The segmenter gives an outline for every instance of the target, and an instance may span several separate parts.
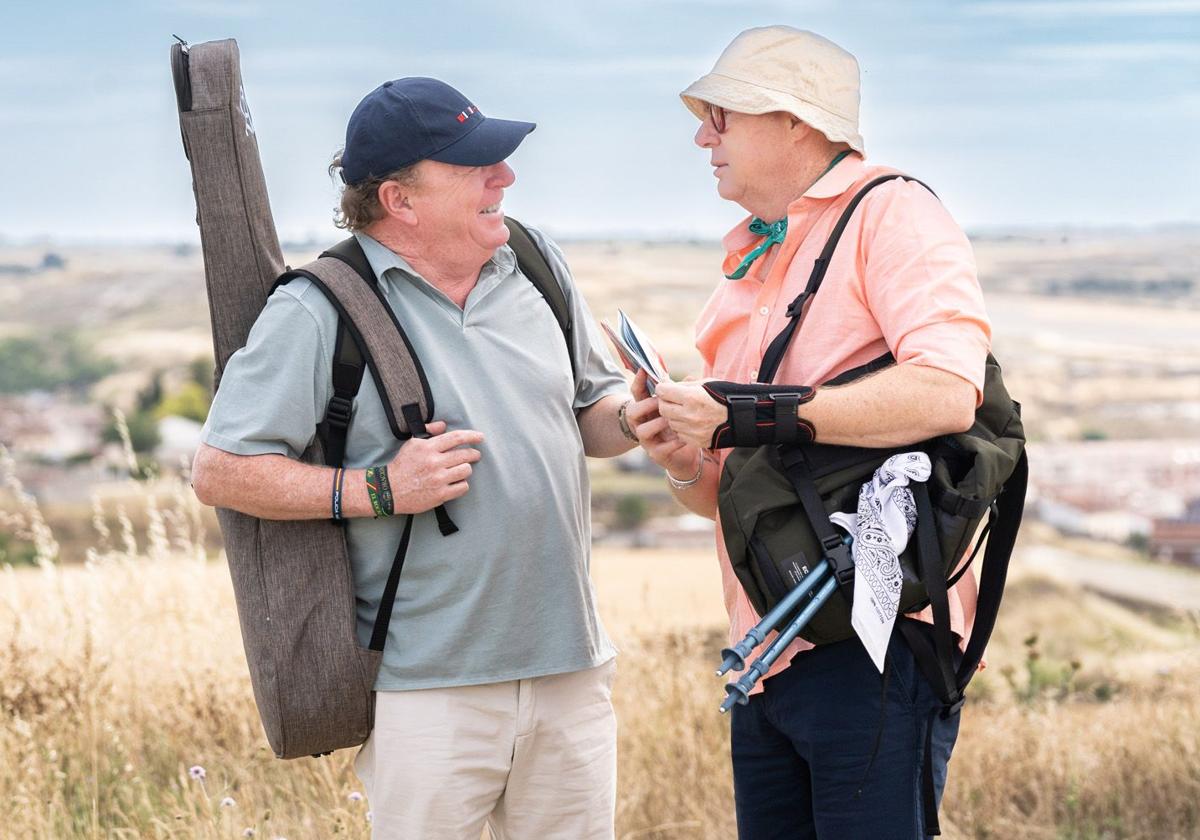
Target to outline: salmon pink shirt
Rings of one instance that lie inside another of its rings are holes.
[[[950,372],[974,384],[980,405],[991,335],[969,241],[937,198],[920,184],[897,179],[874,188],[857,207],[834,253],[821,288],[808,304],[806,314],[773,380],[779,384],[816,386],[891,351],[898,364],[922,365]],[[844,158],[788,207],[788,231],[768,274],[762,275],[765,257],[756,260],[742,280],[721,280],[696,323],[696,345],[704,360],[704,376],[737,382],[755,382],[763,355],[772,340],[787,324],[786,308],[806,287],[813,265],[840,215],[859,189],[872,179],[897,170],[869,165],[855,153]],[[759,619],[732,569],[717,520],[717,545],[732,642],[739,641]],[[974,617],[978,589],[973,574],[965,574],[949,592],[951,627],[965,645]],[[762,238],[748,232],[749,217],[726,235],[723,274],[730,274]],[[782,671],[796,654],[813,646],[798,638],[775,663],[767,677]],[[729,450],[716,450],[721,467]],[[930,609],[918,617],[932,622]]]

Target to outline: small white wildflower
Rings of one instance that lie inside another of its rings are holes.
[[[220,805],[223,808],[233,808],[236,804],[235,800],[231,797],[226,796],[221,800]]]
[[[348,797],[349,801],[354,802],[361,802],[364,798],[362,793],[357,791],[349,793]]]
[[[251,838],[255,836],[255,831],[252,827],[248,827],[243,831],[242,836],[247,838]]]
[[[201,765],[195,765],[190,768],[188,772],[190,777],[194,780],[203,781],[206,777],[206,771]]]
[[[372,812],[371,811],[367,811],[365,815],[365,818],[367,822],[372,822],[373,816]]]

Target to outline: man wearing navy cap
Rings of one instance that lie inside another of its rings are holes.
[[[348,432],[342,502],[355,578],[361,641],[366,646],[404,518],[375,518],[363,468],[387,464],[396,513],[422,513],[450,500],[460,532],[443,539],[432,516],[416,517],[376,688],[375,729],[354,762],[369,797],[375,837],[477,840],[486,825],[499,838],[612,838],[615,795],[615,722],[610,700],[615,651],[598,618],[589,574],[590,496],[584,455],[613,456],[632,448],[620,409],[630,399],[624,379],[612,363],[558,247],[535,229],[530,232],[566,294],[572,323],[570,352],[551,309],[521,272],[508,241],[501,200],[516,176],[505,161],[535,125],[491,118],[455,89],[435,79],[407,78],[385,83],[362,100],[348,123],[345,148],[330,167],[344,182],[337,224],[355,235],[426,373],[438,409],[428,439],[411,439],[397,447],[371,376],[364,377]],[[329,518],[329,470],[298,463],[331,396],[330,363],[338,315],[322,294],[300,277],[273,293],[243,348],[228,361],[194,468],[194,487],[204,502],[267,518]]]

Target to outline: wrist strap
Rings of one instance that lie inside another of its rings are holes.
[[[799,406],[813,399],[816,390],[806,386],[790,386],[767,384],[746,384],[723,381],[708,381],[702,385],[712,398],[727,408],[727,419],[714,430],[710,448],[755,447],[770,444],[790,444],[811,442],[817,437],[813,424],[799,416]]]

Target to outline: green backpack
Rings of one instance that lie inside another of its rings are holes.
[[[1007,393],[997,361],[988,355],[983,402],[968,433],[941,436],[915,445],[885,449],[815,444],[781,444],[735,448],[726,459],[719,486],[718,506],[724,539],[735,573],[759,615],[765,615],[823,559],[828,561],[846,598],[830,597],[800,635],[814,645],[840,641],[855,635],[849,619],[855,575],[850,549],[828,514],[855,511],[860,488],[891,455],[916,449],[928,453],[933,467],[929,481],[912,484],[918,515],[915,535],[899,558],[904,577],[899,610],[901,615],[933,606],[933,642],[910,621],[897,621],[921,668],[938,693],[947,715],[960,709],[965,686],[976,669],[994,625],[1023,508],[1027,475],[1020,407]],[[875,186],[904,175],[886,175],[866,184],[846,208],[817,261],[807,286],[789,308],[790,323],[771,343],[762,362],[758,383],[770,383],[802,319],[806,301],[817,292],[839,238],[860,201]],[[950,626],[948,592],[974,560],[986,538],[978,606],[970,641],[959,667],[954,668],[954,644]],[[824,384],[841,385],[895,364],[890,353]],[[973,552],[966,554],[983,518],[988,519]]]

